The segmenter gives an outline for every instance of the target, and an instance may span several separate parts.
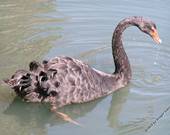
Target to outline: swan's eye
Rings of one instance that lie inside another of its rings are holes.
[[[147,24],[143,27],[147,30],[150,30],[152,26],[149,24]]]
[[[149,32],[152,31],[152,27],[154,27],[150,25],[152,24],[147,23],[143,26],[143,30],[141,30],[147,34],[151,33]]]

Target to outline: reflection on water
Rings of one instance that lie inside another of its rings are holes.
[[[33,134],[37,134],[46,135],[48,132],[48,128],[54,126],[66,124],[67,122],[64,121],[58,118],[53,114],[49,111],[49,107],[48,105],[40,104],[34,104],[22,102],[19,98],[16,97],[11,103],[4,111],[3,113],[6,117],[7,116],[12,118],[8,121],[5,121],[11,123],[11,119],[17,123],[13,123],[13,128],[8,130],[8,132],[15,134],[20,134],[24,131],[26,135]],[[126,90],[119,91],[114,93],[112,97],[111,106],[109,106],[108,111],[107,117],[109,122],[109,126],[118,129],[122,127],[123,125],[119,121],[119,115],[126,100],[127,96],[129,92],[128,89],[124,89]],[[59,111],[66,113],[74,119],[79,119],[77,118],[85,117],[88,113],[93,111],[97,113],[95,110],[96,106],[105,98],[102,98],[88,103],[82,104],[76,104],[71,106],[67,106],[60,109]],[[81,123],[84,127],[85,128],[87,127],[86,123]],[[22,125],[22,130],[20,129],[21,127]],[[79,128],[81,127],[76,127]]]
[[[58,14],[56,9],[56,5],[54,1],[42,0],[25,0],[21,1],[17,0],[9,1],[11,0],[5,0],[0,2],[0,42],[1,40],[0,48],[0,52],[1,56],[0,59],[1,63],[0,64],[0,68],[3,73],[1,71],[1,79],[6,76],[7,76],[8,72],[11,73],[18,68],[22,68],[28,66],[28,62],[34,59],[39,59],[52,47],[52,43],[61,37],[60,32],[62,30],[62,26],[57,25],[66,20],[59,15]]]
[[[9,106],[3,113],[13,118],[13,119],[18,123],[13,125],[15,129],[11,130],[10,128],[10,132],[12,133],[21,134],[24,130],[25,134],[37,134],[46,135],[48,131],[48,126],[49,127],[51,127],[55,125],[61,125],[65,123],[67,123],[66,122],[58,118],[53,114],[49,111],[49,107],[48,105],[38,104],[31,104],[23,102],[20,99],[16,98],[15,98]],[[76,119],[85,115],[93,109],[94,109],[97,104],[98,103],[102,100],[100,99],[101,100],[96,100],[90,103],[82,104],[84,105],[79,105],[79,104],[67,107],[65,107],[59,110],[65,113],[70,115],[73,119]],[[20,129],[22,125],[22,130],[20,130]]]
[[[0,79],[8,77],[12,73],[19,68],[27,68],[30,61],[34,59],[37,60],[47,59],[59,55],[66,55],[75,57],[88,63],[98,69],[107,72],[112,73],[114,69],[114,65],[111,54],[111,39],[113,31],[119,21],[125,17],[135,15],[145,16],[151,18],[157,25],[160,36],[163,42],[160,46],[156,46],[150,38],[133,27],[126,30],[124,34],[124,39],[125,48],[127,52],[132,66],[133,76],[131,83],[127,87],[116,92],[112,95],[106,97],[86,104],[74,105],[64,107],[60,111],[67,113],[75,120],[84,125],[84,127],[80,128],[65,122],[50,113],[48,105],[33,104],[23,103],[20,99],[16,98],[14,93],[4,86],[0,86],[0,131],[4,134],[9,135],[14,134],[30,135],[37,134],[52,135],[57,133],[61,135],[66,134],[93,134],[120,135],[128,135],[144,134],[144,131],[162,112],[169,105],[170,97],[169,87],[170,73],[169,62],[170,64],[170,49],[169,28],[170,30],[169,19],[170,16],[169,7],[170,2],[166,0],[164,1],[156,0],[146,1],[124,0],[120,1],[116,0],[97,1],[83,0],[79,1],[73,0],[0,0]],[[169,127],[170,113],[169,112],[147,133],[150,135],[158,135],[165,132],[169,134]]]
[[[65,18],[58,13],[57,6],[55,1],[43,0],[7,0],[1,0],[0,3],[0,58],[0,79],[6,78],[18,68],[28,68],[28,63],[32,60],[36,59],[37,60],[42,59],[44,54],[48,52],[53,45],[53,43],[61,38],[62,26],[59,24],[65,21]],[[38,124],[42,124],[43,120],[48,123],[49,122],[45,119],[47,114],[47,120],[50,115],[47,108],[41,109],[43,106],[32,105],[25,104],[20,101],[12,101],[15,96],[7,87],[1,85],[0,90],[0,131],[4,134],[12,134],[17,135],[22,134],[31,134],[35,129],[36,133],[34,134],[47,134],[47,133],[42,126]],[[6,115],[15,112],[18,116],[18,117],[11,115]],[[37,120],[41,118],[41,121]],[[40,116],[37,114],[41,114]]]
[[[126,102],[129,91],[128,88],[125,89],[121,91],[118,91],[113,94],[110,109],[109,107],[108,115],[107,117],[109,122],[109,126],[113,128],[119,128],[121,124],[120,122],[119,124],[120,111],[121,113],[124,103]]]

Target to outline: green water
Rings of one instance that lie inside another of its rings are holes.
[[[111,53],[111,39],[113,31],[119,21],[128,16],[136,15],[145,16],[152,19],[157,25],[160,36],[163,42],[161,45],[156,45],[149,36],[142,33],[134,27],[128,28],[124,34],[124,39],[125,48],[130,60],[133,73],[133,77],[131,83],[126,87],[106,97],[89,103],[77,105],[72,105],[61,108],[61,111],[68,114],[74,119],[83,125],[83,127],[79,127],[64,121],[58,118],[53,114],[49,112],[49,106],[40,104],[30,104],[22,102],[20,99],[16,98],[14,93],[6,86],[0,86],[0,134],[5,135],[90,135],[142,135],[146,134],[151,135],[170,134],[170,110],[166,112],[164,116],[151,128],[146,133],[145,130],[170,104],[170,88],[169,84],[170,76],[170,37],[169,39],[170,31],[170,13],[169,11],[170,1],[166,0],[162,1],[158,0],[143,1],[127,0],[117,1],[119,0],[107,0],[103,1],[95,0],[86,0],[0,0],[0,79],[6,78],[17,69],[28,68],[28,63],[32,60],[39,60],[48,59],[60,55],[65,55],[74,57],[88,63],[93,67],[106,72],[112,73],[114,69],[114,65]]]

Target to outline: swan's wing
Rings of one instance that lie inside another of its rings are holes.
[[[92,69],[89,65],[82,62],[78,60],[68,57],[57,57],[53,59],[52,59],[47,62],[44,63],[44,68],[47,73],[49,79],[46,83],[45,80],[44,83],[50,84],[50,88],[47,90],[52,91],[56,91],[58,99],[57,99],[60,104],[65,105],[65,104],[76,103],[86,102],[95,99],[104,95],[103,87],[107,87],[108,86],[104,86],[103,78],[102,74]]]

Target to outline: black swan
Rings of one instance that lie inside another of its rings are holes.
[[[115,64],[115,72],[112,74],[105,73],[97,70],[82,62],[76,59],[64,56],[62,57],[58,57],[48,60],[49,61],[44,60],[41,64],[33,60],[29,65],[29,71],[25,70],[19,70],[15,72],[10,79],[3,80],[4,82],[10,86],[16,93],[19,96],[24,100],[28,102],[45,102],[50,103],[52,111],[56,110],[60,107],[70,104],[75,103],[82,103],[90,101],[107,95],[127,85],[130,80],[132,75],[129,61],[127,56],[124,50],[122,42],[122,34],[125,29],[130,26],[136,26],[143,32],[151,36],[156,43],[161,43],[158,33],[156,29],[156,25],[150,20],[144,18],[142,17],[135,16],[124,19],[117,26],[113,34],[112,41],[112,51],[113,57]]]

